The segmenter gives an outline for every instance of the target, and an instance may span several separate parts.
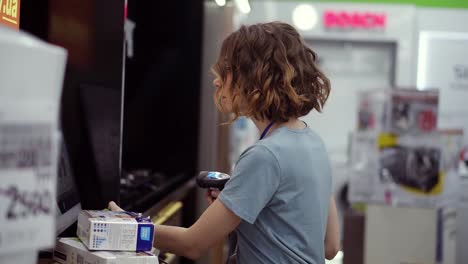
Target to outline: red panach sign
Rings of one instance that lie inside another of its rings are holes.
[[[325,11],[323,18],[324,25],[327,29],[331,29],[335,28],[340,29],[385,29],[387,17],[385,13],[359,12],[333,11]]]

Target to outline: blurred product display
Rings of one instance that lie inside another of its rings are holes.
[[[392,133],[400,135],[405,134],[416,134],[433,132],[437,128],[438,94],[438,90],[426,90],[422,92],[414,89],[393,89],[391,90],[380,90],[363,92],[359,93],[358,106],[358,131],[383,131],[387,133]]]
[[[441,180],[442,173],[440,173],[440,159],[441,154],[439,149],[435,148],[429,148],[425,146],[409,148],[399,145],[396,146],[383,148],[380,153],[380,165],[379,176],[382,182],[394,182],[399,185],[414,189],[426,193],[430,193]]]
[[[353,203],[367,203],[366,218],[364,256],[363,263],[411,263],[415,262],[426,263],[456,263],[457,246],[459,242],[454,234],[458,233],[457,221],[461,220],[455,208],[459,206],[462,195],[460,172],[461,159],[460,155],[463,144],[463,130],[456,128],[445,130],[437,129],[439,96],[437,91],[431,90],[422,91],[397,89],[390,91],[361,93],[358,118],[358,130],[353,134],[350,155],[350,176],[348,198]],[[401,246],[402,237],[413,246]]]
[[[36,263],[38,250],[54,246],[55,240],[55,230],[57,173],[61,134],[59,122],[59,110],[67,53],[63,48],[48,44],[28,34],[0,26],[0,78],[1,82],[0,99],[0,263]]]
[[[460,194],[459,189],[460,178],[458,173],[459,167],[459,154],[461,150],[463,138],[462,130],[442,131],[436,131],[437,117],[437,91],[399,90],[382,92],[364,93],[360,105],[358,122],[360,130],[353,134],[351,150],[349,198],[351,202],[377,203],[398,206],[432,207],[443,206],[456,206]]]
[[[416,136],[402,136],[398,137],[386,134],[369,134],[362,131],[355,134],[352,146],[351,176],[349,186],[349,198],[351,202],[381,203],[396,206],[403,206],[430,207],[446,205],[456,206],[460,193],[459,188],[460,178],[458,172],[458,156],[462,134],[448,134],[442,132]]]

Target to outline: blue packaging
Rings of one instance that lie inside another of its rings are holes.
[[[80,239],[86,246],[89,250],[108,250],[131,251],[148,251],[152,249],[154,233],[154,225],[148,217],[142,217],[140,214],[129,212],[99,211],[91,210],[83,210],[78,217],[78,225],[77,234]]]

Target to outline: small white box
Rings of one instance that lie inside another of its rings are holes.
[[[57,243],[54,252],[54,261],[63,264],[89,263],[102,264],[159,264],[158,257],[150,251],[142,252],[109,251],[97,251],[93,252],[88,250],[78,238],[60,238]]]
[[[122,211],[123,212],[105,211],[85,210],[80,212],[78,219],[78,226],[77,233],[82,242],[91,250],[108,250],[131,251],[149,251],[152,249],[153,241],[154,225],[148,217],[143,217],[139,214],[135,213]]]

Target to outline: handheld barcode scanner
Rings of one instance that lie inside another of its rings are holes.
[[[199,187],[209,189],[216,189],[223,190],[224,187],[226,183],[230,178],[230,175],[224,173],[207,171],[202,171],[200,173],[196,179],[196,181]]]

